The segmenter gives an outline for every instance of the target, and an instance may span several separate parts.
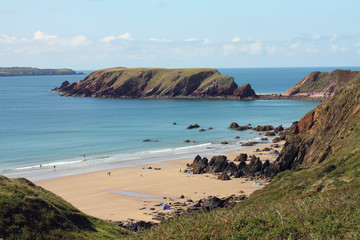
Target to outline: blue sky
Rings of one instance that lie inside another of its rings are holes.
[[[22,66],[84,69],[95,69],[118,66],[135,67],[273,67],[360,66],[360,0],[355,0],[315,0],[295,0],[291,1],[281,0],[255,0],[251,1],[229,0],[106,0],[0,0],[0,66]]]

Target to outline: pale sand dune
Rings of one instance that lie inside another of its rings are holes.
[[[152,210],[149,208],[155,208],[155,211],[162,211],[160,206],[154,206],[155,204],[174,202],[169,199],[181,202],[186,202],[189,198],[195,201],[208,196],[216,196],[221,197],[228,196],[232,194],[239,194],[241,190],[247,195],[264,186],[254,186],[252,181],[247,181],[241,178],[233,178],[229,181],[219,181],[213,174],[191,175],[182,172],[186,167],[186,163],[191,163],[194,159],[184,159],[182,160],[167,161],[162,164],[157,164],[147,165],[111,170],[111,176],[106,175],[108,171],[102,171],[51,179],[37,182],[35,183],[60,196],[71,203],[80,210],[90,215],[104,219],[116,221],[125,220],[129,218],[136,220],[152,220]],[[228,158],[231,160],[241,152],[250,155],[255,154],[257,148],[261,149],[272,144],[263,144],[236,151],[229,152]],[[158,196],[161,198],[137,197],[111,192],[108,191],[121,191]],[[275,158],[267,153],[267,155],[259,155],[262,161],[268,159],[272,160]],[[151,166],[161,168],[161,170],[147,169],[142,169]],[[180,199],[180,195],[184,195],[186,199]],[[145,207],[147,209],[138,210]]]

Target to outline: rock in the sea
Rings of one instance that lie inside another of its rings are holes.
[[[241,146],[253,146],[257,144],[259,142],[252,141],[250,142],[241,143]]]
[[[282,125],[280,125],[274,129],[275,132],[279,132],[284,130],[284,129]]]
[[[187,139],[188,140],[184,140],[185,143],[189,143],[191,141]]]
[[[228,144],[228,142],[227,141],[223,141],[223,142],[220,143],[222,144]]]
[[[236,122],[232,122],[229,127],[229,128],[234,129],[238,128],[239,126]]]
[[[277,135],[273,132],[269,132],[271,131],[267,132],[266,132],[265,136],[274,136]]]
[[[257,96],[252,88],[250,84],[245,84],[234,91],[233,95],[236,97],[245,98],[256,98]]]
[[[204,128],[197,130],[200,132],[205,132],[206,130],[207,129],[202,129]]]
[[[263,126],[259,125],[255,128],[253,129],[256,131],[270,131],[274,130],[274,127],[271,125],[265,125]]]
[[[190,125],[186,128],[188,129],[192,129],[201,127],[197,124],[193,124],[195,125]]]

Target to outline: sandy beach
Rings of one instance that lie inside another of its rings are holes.
[[[218,180],[216,176],[212,174],[207,174],[195,175],[184,172],[187,163],[192,163],[193,159],[183,159],[179,160],[167,161],[160,164],[145,165],[94,172],[89,173],[57,178],[36,182],[36,184],[60,196],[85,213],[103,219],[117,221],[123,221],[129,219],[151,221],[157,211],[166,211],[161,209],[161,204],[165,203],[169,204],[177,202],[183,203],[187,203],[201,199],[208,196],[217,196],[219,198],[242,193],[248,195],[266,185],[254,185],[254,182],[244,178],[233,178],[229,181],[224,181]],[[267,147],[271,147],[272,143],[268,143],[247,147],[244,149],[228,152],[227,156],[229,160],[232,160],[241,153],[246,153],[250,156],[254,154],[262,160],[268,159],[272,162],[276,157],[272,151],[264,151],[256,152],[256,148],[261,150]],[[283,143],[280,143],[281,148],[275,148],[280,151]],[[210,159],[213,156],[205,156]],[[184,194],[184,198],[179,197]],[[171,209],[166,212],[171,213]]]

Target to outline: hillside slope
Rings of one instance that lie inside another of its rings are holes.
[[[62,92],[62,96],[98,97],[107,98],[164,98],[185,97],[202,98],[231,96],[237,98],[256,98],[255,92],[251,89],[250,85],[244,85],[240,90],[232,77],[220,74],[216,69],[198,69],[194,68],[180,69],[148,68],[111,68],[109,69],[104,69],[93,72],[84,79],[79,82],[75,83],[64,82],[60,87],[53,90]],[[238,88],[238,92],[234,93]]]
[[[288,136],[286,144],[275,164],[282,172],[277,175],[270,184],[253,194],[250,198],[239,203],[232,209],[218,209],[214,211],[191,215],[184,215],[172,220],[162,223],[159,227],[137,234],[132,238],[139,239],[168,239],[172,238],[187,239],[360,239],[360,233],[359,219],[360,211],[360,73],[333,97],[305,115],[299,122],[294,124],[292,134]]]
[[[311,73],[300,81],[300,82],[295,85],[282,94],[283,96],[302,97],[325,98],[331,97],[336,93],[348,82],[360,72],[345,70],[338,70],[340,69],[329,72],[322,72],[316,71]]]
[[[68,203],[59,197],[44,189],[35,185],[26,179],[9,179],[0,175],[0,238],[9,239],[122,239],[127,231],[108,222],[85,215]]]

